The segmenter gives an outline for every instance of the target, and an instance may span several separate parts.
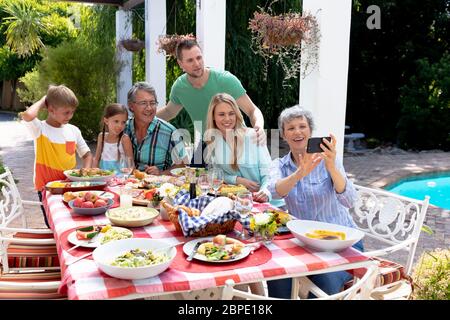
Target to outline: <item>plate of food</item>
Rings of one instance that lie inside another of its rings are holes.
[[[162,198],[157,191],[157,187],[152,189],[132,189],[132,196],[133,204],[138,205],[148,206],[149,204],[153,204],[154,202],[158,202],[163,199]]]
[[[179,186],[183,185],[185,181],[184,177],[177,177],[166,175],[157,176],[153,175],[147,175],[146,177],[140,180],[135,178],[130,178],[124,183],[132,188],[141,189],[151,189],[156,188],[160,186],[165,183],[170,183]]]
[[[98,190],[87,190],[83,191],[79,191],[77,192],[72,191],[68,191],[63,194],[63,202],[67,203],[74,199],[78,197],[86,197],[92,198],[92,195],[95,195],[96,198],[110,199],[114,200],[115,195],[111,192]]]
[[[118,240],[132,238],[133,234],[131,230],[124,228],[120,227],[116,227],[108,225],[106,226],[92,225],[90,226],[80,227],[70,233],[67,239],[71,244],[82,247],[91,248],[95,248],[108,242]]]
[[[239,240],[222,235],[218,235],[214,237],[206,237],[193,240],[188,242],[183,245],[183,251],[188,257],[192,252],[199,241],[200,244],[193,258],[201,261],[213,263],[224,263],[237,261],[245,258],[251,253],[251,248],[247,246]]]
[[[243,185],[236,185],[226,184],[222,184],[222,186],[218,189],[218,193],[223,196],[229,196],[230,194],[235,195],[236,195],[241,192],[246,192],[249,190]]]
[[[115,176],[115,172],[113,171],[96,168],[82,168],[80,169],[76,169],[68,170],[64,171],[64,175],[71,181],[105,181],[105,182],[109,180]]]
[[[47,183],[45,187],[51,194],[63,194],[70,191],[75,192],[73,191],[96,190],[103,190],[106,186],[106,182],[75,181],[58,180],[52,181]]]
[[[171,174],[175,176],[185,176],[186,172],[186,167],[182,168],[175,168],[171,170],[170,171]],[[197,178],[200,174],[204,173],[207,173],[207,169],[205,168],[192,168],[190,169],[195,169],[195,175]]]

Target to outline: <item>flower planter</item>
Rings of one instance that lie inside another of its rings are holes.
[[[141,40],[137,39],[125,39],[120,41],[120,45],[127,50],[136,52],[141,50],[145,48],[145,42]]]
[[[192,34],[183,35],[179,35],[175,34],[176,35],[168,35],[160,36],[158,41],[159,45],[158,53],[159,52],[163,52],[163,51],[169,56],[176,58],[176,48],[179,42],[185,40],[196,40],[195,36]]]
[[[285,74],[284,79],[296,78],[300,70],[301,64],[301,54],[306,52],[308,58],[305,62],[305,66],[302,73],[303,77],[317,65],[320,34],[317,21],[313,15],[306,13],[302,15],[298,13],[288,13],[280,15],[272,15],[264,11],[259,12],[255,12],[253,18],[249,20],[249,28],[252,34],[252,48],[254,52],[264,58],[265,62],[265,73],[267,76],[267,64],[269,59],[275,59],[276,63],[282,67]]]

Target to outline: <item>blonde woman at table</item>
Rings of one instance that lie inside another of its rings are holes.
[[[224,179],[226,183],[235,185],[242,184],[253,194],[253,200],[260,202],[267,202],[271,200],[271,195],[267,188],[269,180],[269,171],[271,160],[269,152],[266,145],[258,145],[254,142],[256,133],[254,129],[245,127],[243,116],[235,100],[231,95],[224,93],[219,93],[212,97],[207,114],[207,127],[205,133],[205,140],[207,145],[205,158],[207,163],[215,167],[221,168],[224,172]],[[272,204],[278,206],[283,205],[283,201],[278,201]]]
[[[268,188],[274,198],[284,198],[290,214],[300,219],[321,221],[351,227],[356,227],[349,211],[357,197],[356,191],[352,183],[347,177],[344,169],[340,161],[336,159],[336,137],[330,133],[331,141],[324,139],[321,145],[322,153],[306,153],[307,143],[314,129],[314,122],[311,114],[297,105],[283,110],[278,119],[278,124],[282,138],[289,144],[290,151],[287,155],[272,162],[270,179]],[[308,277],[327,294],[334,294],[340,291],[344,284],[351,279],[351,275],[344,271],[317,275]],[[269,296],[284,298],[289,298],[291,290],[291,279],[268,281]],[[353,246],[363,252],[362,240]]]

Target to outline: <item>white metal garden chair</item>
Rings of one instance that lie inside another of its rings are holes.
[[[60,269],[57,260],[55,241],[51,229],[27,229],[26,212],[24,205],[41,205],[40,202],[22,200],[15,182],[10,170],[6,167],[4,173],[0,174],[0,295],[0,299],[37,299],[60,298],[64,297],[56,292],[60,284]],[[22,228],[16,228],[9,226],[17,219],[21,219]]]
[[[390,299],[403,298],[407,298],[410,296],[412,287],[411,281],[407,279],[411,274],[415,253],[422,228],[429,204],[429,199],[428,195],[423,201],[397,195],[387,191],[355,185],[358,194],[358,198],[352,210],[354,220],[360,230],[364,231],[366,236],[377,240],[380,245],[380,249],[364,252],[365,255],[372,257],[386,257],[390,254],[397,251],[402,250],[406,251],[408,255],[407,261],[403,268],[403,271],[395,268],[387,262],[381,259],[380,271],[391,268],[393,273],[387,273],[379,277],[375,290],[373,291],[372,298],[382,299],[390,293]]]
[[[301,292],[302,288],[306,288],[308,292],[312,292],[317,298],[307,300],[368,300],[373,289],[378,275],[378,268],[377,263],[375,263],[367,268],[365,274],[360,278],[356,277],[353,285],[345,290],[333,295],[329,295],[324,292],[308,279],[307,277],[293,278],[293,286],[292,290],[294,299],[299,299],[304,296]],[[222,300],[230,300],[236,297],[251,300],[286,300],[259,295],[235,289],[234,286],[234,281],[231,279],[227,279],[222,292]]]

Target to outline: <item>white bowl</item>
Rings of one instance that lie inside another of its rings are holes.
[[[168,261],[159,264],[140,267],[126,267],[112,266],[111,263],[117,257],[132,249],[151,250],[166,248],[172,244],[159,240],[143,238],[132,238],[130,239],[125,239],[109,242],[96,248],[93,252],[93,258],[100,270],[112,277],[129,280],[133,280],[149,278],[158,275],[163,272],[169,267],[176,255],[176,248],[172,247],[166,251],[162,250],[161,252],[166,252],[170,258]]]
[[[356,229],[339,225],[309,220],[292,220],[287,223],[287,227],[295,237],[308,247],[320,251],[327,251],[338,252],[352,246],[364,237],[364,232]],[[304,235],[318,229],[343,232],[347,235],[345,240],[326,240],[310,238]]]
[[[129,208],[122,208],[120,207],[112,209],[106,212],[106,216],[114,225],[126,227],[136,227],[145,226],[150,224],[159,216],[160,212],[153,208],[133,206]],[[131,211],[134,213],[134,217],[126,217],[125,215],[127,211]]]

